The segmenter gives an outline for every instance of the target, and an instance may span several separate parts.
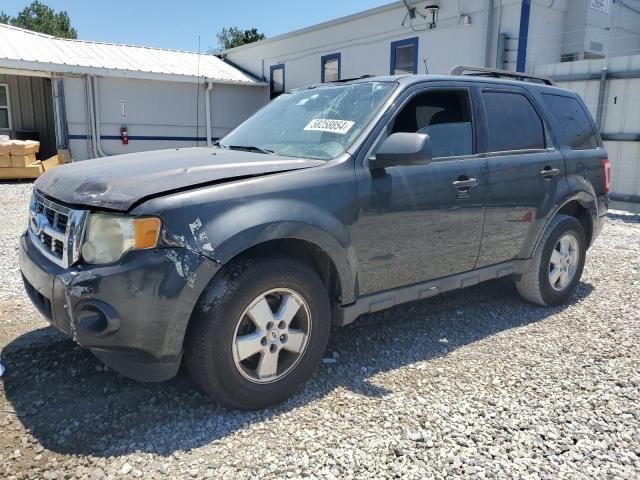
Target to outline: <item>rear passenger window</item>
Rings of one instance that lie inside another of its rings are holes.
[[[473,153],[473,132],[468,91],[459,91],[431,91],[419,94],[414,97],[404,106],[395,119],[391,128],[391,133],[403,132],[428,134],[431,138],[433,158],[469,155]]]
[[[488,119],[489,139],[489,150],[493,152],[536,149],[545,149],[545,137],[543,123],[527,97],[521,94],[509,92],[483,92],[483,96]]]
[[[598,148],[598,143],[597,136],[589,117],[582,105],[577,99],[558,95],[543,94],[544,101],[557,119],[563,133],[565,140],[572,150],[586,150]]]

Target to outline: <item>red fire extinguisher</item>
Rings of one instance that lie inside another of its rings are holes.
[[[120,130],[121,138],[123,146],[124,145],[128,145],[129,142],[128,137],[128,130],[126,126],[122,126]]]

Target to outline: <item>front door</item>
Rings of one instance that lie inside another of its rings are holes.
[[[358,173],[361,206],[358,218],[352,229],[352,239],[359,264],[359,294],[366,294],[421,282],[471,270],[475,267],[480,245],[483,221],[487,173],[486,160],[475,155],[475,132],[473,91],[466,87],[443,89],[434,86],[409,93],[380,137],[399,132],[417,132],[430,134],[434,159],[429,165],[396,166],[378,170],[369,170],[367,161]],[[375,145],[371,153],[375,156]]]

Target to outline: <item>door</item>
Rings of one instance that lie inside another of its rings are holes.
[[[516,87],[484,88],[481,93],[484,109],[481,148],[486,154],[488,169],[487,202],[483,237],[477,266],[481,267],[529,256],[530,246],[534,244],[545,223],[546,216],[556,200],[556,192],[564,176],[564,163],[562,153],[555,149],[542,115],[533,98],[523,89]]]
[[[475,154],[475,132],[473,91],[468,88],[445,89],[434,87],[417,89],[408,93],[382,132],[379,140],[370,151],[371,156],[387,135],[399,132],[418,132],[430,134],[434,159],[429,165],[397,166],[370,171],[366,160],[358,173],[359,181],[360,209],[358,218],[352,229],[352,239],[359,266],[358,282],[360,295],[418,283],[474,269],[479,250],[482,232],[487,170],[486,160]]]

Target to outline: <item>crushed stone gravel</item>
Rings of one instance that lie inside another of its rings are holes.
[[[334,479],[409,478],[639,478],[640,451],[640,217],[615,211],[590,252],[580,287],[569,305],[544,309],[521,302],[510,280],[504,279],[364,317],[348,327],[334,330],[327,354],[316,375],[297,395],[277,407],[255,412],[230,411],[212,403],[195,390],[184,371],[174,380],[157,385],[132,382],[101,366],[93,356],[53,330],[34,311],[23,292],[16,260],[16,244],[25,224],[30,184],[0,184],[3,220],[0,224],[0,268],[4,276],[0,288],[0,349],[6,371],[0,381],[0,479],[86,479],[283,478]]]

